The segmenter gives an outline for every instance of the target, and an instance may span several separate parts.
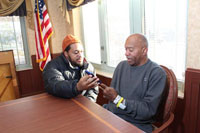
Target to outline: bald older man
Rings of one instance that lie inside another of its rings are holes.
[[[100,88],[103,89],[103,93],[105,98],[109,100],[108,104],[104,105],[105,108],[127,121],[133,124],[141,129],[146,132],[152,132],[153,129],[151,124],[156,113],[163,94],[166,80],[166,75],[163,69],[158,65],[149,59],[147,55],[148,51],[148,44],[147,40],[144,35],[140,34],[133,34],[128,37],[125,44],[125,55],[127,60],[120,62],[116,68],[111,83],[111,87],[109,87],[104,84],[100,84]]]
[[[98,83],[99,79],[95,76],[95,71],[93,66],[88,62],[86,60],[84,57],[83,51],[83,47],[79,39],[72,35],[67,35],[64,39],[62,45],[62,50],[63,50],[62,54],[48,63],[43,72],[43,77],[45,88],[48,93],[53,95],[56,96],[66,98],[71,98],[75,97],[80,94],[87,97],[89,99],[94,102],[96,102],[97,96],[99,91],[98,90]],[[87,75],[85,72],[86,70],[94,74],[93,76],[91,75]]]

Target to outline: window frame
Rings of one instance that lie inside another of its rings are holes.
[[[23,45],[24,56],[25,60],[25,64],[15,64],[16,70],[17,71],[25,70],[30,69],[32,69],[31,59],[30,56],[28,43],[27,38],[26,25],[25,16],[17,16],[15,17],[19,17],[19,21],[20,25],[21,34]],[[13,17],[15,16],[6,16],[9,17],[13,20]],[[16,43],[17,48],[18,47],[18,43]],[[12,29],[15,30],[15,29],[16,28]],[[14,49],[9,49],[12,50]]]
[[[22,64],[16,65],[16,70],[19,71],[23,70],[32,69],[32,64],[29,51],[29,47],[27,39],[27,35],[26,26],[25,17],[21,17],[21,16],[19,17],[20,21],[21,31],[23,44],[24,50],[24,54],[26,62],[26,64]]]

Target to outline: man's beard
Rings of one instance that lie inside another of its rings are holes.
[[[68,60],[69,60],[72,66],[77,67],[82,67],[83,66],[83,62],[80,64],[77,63],[73,61],[72,60],[70,56],[68,56]]]

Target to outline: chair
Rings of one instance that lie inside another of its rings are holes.
[[[167,75],[167,79],[166,83],[165,88],[166,93],[163,94],[165,94],[163,100],[162,100],[158,110],[158,112],[155,118],[155,123],[153,123],[153,126],[155,126],[153,133],[164,133],[168,132],[168,128],[173,121],[174,119],[174,112],[177,100],[178,94],[178,87],[176,78],[172,70],[170,70],[166,67],[161,65],[162,69],[163,68]]]

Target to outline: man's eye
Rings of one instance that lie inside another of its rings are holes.
[[[132,48],[125,48],[125,51],[129,50],[127,51],[132,52],[135,50]]]
[[[74,54],[78,54],[80,52],[76,51],[75,50]]]
[[[76,50],[78,51],[74,51],[74,54],[82,54],[83,52],[84,51],[80,51]]]
[[[133,49],[129,49],[130,52],[133,52]]]

